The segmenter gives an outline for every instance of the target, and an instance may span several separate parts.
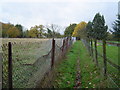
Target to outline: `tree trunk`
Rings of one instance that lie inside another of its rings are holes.
[[[107,65],[106,52],[106,40],[104,38],[103,43],[103,56],[104,68],[104,76],[106,76],[107,69]]]
[[[95,38],[95,44],[94,42],[95,48],[95,58],[96,64],[98,67],[98,58],[97,54],[98,56],[97,51],[97,40]]]

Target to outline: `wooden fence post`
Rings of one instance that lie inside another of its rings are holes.
[[[55,41],[53,37],[52,44],[52,49],[51,62],[51,69],[54,65],[55,53]]]
[[[13,88],[12,79],[12,45],[10,41],[8,44],[8,79],[9,89],[12,89]]]
[[[65,38],[63,41],[62,52],[64,52],[65,40]]]
[[[106,52],[106,42],[107,41],[103,40],[103,56],[104,68],[104,76],[106,76],[107,69],[107,65]]]
[[[91,38],[91,54],[92,58],[94,58],[93,54],[94,56],[93,51],[93,42]],[[93,60],[94,62],[94,59]]]
[[[95,38],[95,60],[98,67],[98,57],[97,54],[98,56],[97,49],[97,40]]]

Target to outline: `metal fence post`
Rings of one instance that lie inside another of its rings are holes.
[[[55,53],[55,41],[53,37],[52,44],[52,50],[51,63],[51,69],[54,65]]]
[[[12,45],[10,41],[8,44],[8,77],[9,89],[12,89],[13,88],[12,81]]]

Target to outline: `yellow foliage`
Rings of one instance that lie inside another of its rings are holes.
[[[15,27],[12,27],[8,29],[7,32],[6,32],[9,37],[15,38],[19,36],[20,35],[20,31]]]
[[[87,23],[83,21],[78,24],[77,25],[74,30],[73,34],[71,35],[74,37],[80,37],[83,33],[85,30]]]

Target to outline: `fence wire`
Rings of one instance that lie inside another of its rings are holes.
[[[41,82],[41,81],[46,73],[51,70],[51,63],[52,45],[52,41],[50,38],[49,40],[33,41],[22,41],[24,42],[16,41],[11,43],[12,45],[12,74],[13,88],[35,88],[38,83]],[[8,44],[3,44],[2,47],[2,59],[3,71],[2,69],[3,74],[2,79],[3,77],[3,88],[9,88],[8,83]],[[57,40],[56,38],[55,51],[55,62],[61,57],[63,50],[62,52],[63,46],[63,39],[62,39]],[[68,47],[66,45],[65,43],[64,49]],[[72,44],[70,41],[69,44]]]
[[[109,58],[107,56],[107,72],[108,80],[107,78],[108,82],[108,87],[111,88],[115,88],[119,86],[120,86],[120,81],[119,83],[120,79],[120,77],[119,73],[120,75],[120,70],[119,69],[114,67],[111,63],[108,62]],[[98,53],[98,64],[100,68],[102,75],[104,72],[104,66],[103,57],[102,53],[103,55],[102,51],[103,53],[102,49],[101,51],[96,53]],[[88,41],[82,39],[83,44],[84,44],[87,49],[90,54],[91,52],[90,53],[91,48],[90,50],[91,47]],[[95,51],[94,53],[95,48],[93,46],[93,58],[95,61]],[[111,51],[110,53],[112,53]]]

